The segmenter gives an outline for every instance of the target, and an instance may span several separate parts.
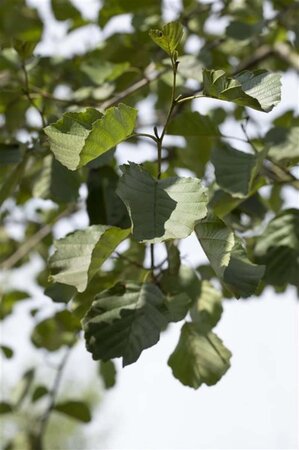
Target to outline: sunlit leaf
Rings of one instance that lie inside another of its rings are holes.
[[[157,180],[136,164],[132,163],[131,164],[122,166],[123,175],[119,183],[117,193],[126,205],[129,211],[132,223],[132,231],[133,235],[138,241],[147,242],[160,242],[169,239],[177,239],[186,237],[192,233],[196,221],[202,219],[206,214],[207,194],[199,179],[193,178],[188,178],[172,177],[161,180]]]
[[[183,384],[191,387],[197,389],[204,383],[210,386],[216,384],[229,368],[231,355],[230,351],[224,346],[222,342],[214,333],[202,334],[198,331],[196,324],[190,323],[185,323],[182,328],[180,338],[176,348],[170,357],[168,363],[172,370],[175,377]]]
[[[212,70],[204,69],[203,74],[203,94],[206,96],[236,103],[242,106],[247,106],[260,111],[268,112],[272,110],[280,101],[281,90],[280,75],[276,73],[271,73],[264,70],[258,70],[254,72],[245,71],[234,77],[228,77],[223,70]]]
[[[154,29],[149,31],[150,36],[157,45],[161,47],[164,51],[170,55],[172,55],[180,43],[182,39],[183,35],[183,29],[182,25],[178,22],[170,22],[162,27],[162,30]]]
[[[196,225],[195,232],[216,274],[236,297],[247,297],[254,294],[261,279],[266,267],[253,264],[247,257],[246,252],[241,241],[225,223],[210,213],[208,217]]]
[[[86,111],[78,113],[65,113],[60,120],[44,129],[45,132],[49,138],[51,150],[58,161],[69,169],[74,170],[85,165],[112,148],[133,133],[137,113],[136,109],[120,103],[118,107],[112,107],[106,110],[104,115],[95,109],[89,108]]]
[[[201,293],[197,299],[195,304],[191,310],[191,315],[193,323],[197,324],[199,329],[203,332],[208,332],[217,324],[221,317],[223,309],[221,304],[222,296],[221,292],[214,287],[209,281],[203,280],[201,284]]]
[[[51,272],[51,280],[57,282],[76,287],[79,292],[83,292],[86,288],[89,281],[95,274],[100,267],[122,241],[127,238],[130,232],[128,229],[122,229],[115,227],[97,225],[93,225],[83,230],[78,230],[55,242],[56,251],[51,257],[49,261],[49,265]]]

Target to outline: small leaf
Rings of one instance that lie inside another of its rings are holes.
[[[122,241],[128,237],[130,230],[113,227],[97,225],[93,225],[83,230],[78,230],[55,242],[56,251],[49,261],[49,265],[51,272],[51,280],[68,285],[76,287],[79,292],[83,292],[92,278],[100,267]]]
[[[208,217],[196,225],[195,232],[216,274],[224,283],[227,287],[237,298],[242,297],[247,297],[254,294],[260,281],[263,276],[265,270],[265,266],[259,266],[254,264],[248,259],[240,238],[234,235],[233,231],[226,226],[224,222],[211,214]]]
[[[131,218],[133,235],[138,241],[145,242],[160,242],[170,239],[179,239],[184,238],[191,234],[194,228],[195,222],[206,216],[207,210],[206,206],[207,202],[207,194],[199,179],[193,178],[188,178],[172,177],[161,180],[157,180],[135,163],[130,163],[130,165],[122,165],[123,176],[120,180],[117,193],[126,205],[128,209]]]
[[[64,414],[74,419],[78,420],[82,422],[87,423],[91,421],[91,414],[89,406],[84,402],[80,401],[71,400],[69,401],[61,402],[56,404],[53,409],[53,410]]]
[[[85,165],[89,162],[108,151],[131,135],[134,129],[137,113],[136,109],[120,103],[118,107],[112,107],[106,110],[104,115],[95,109],[89,108],[85,111],[80,113],[70,112],[65,113],[60,120],[44,129],[45,132],[49,138],[51,150],[58,161],[69,169],[74,170]]]
[[[48,296],[56,303],[68,303],[76,293],[76,289],[74,287],[60,283],[53,283],[45,289],[44,294]]]
[[[71,346],[76,342],[77,336],[80,329],[80,323],[78,319],[67,310],[57,312],[54,316],[44,320],[37,324],[33,330],[31,336],[32,343],[38,348],[44,348],[50,351],[55,351],[64,345]]]
[[[14,351],[9,347],[5,345],[0,345],[0,347],[3,353],[7,359],[11,359],[13,357]]]
[[[157,286],[147,283],[142,284],[132,283],[122,284],[118,283],[112,288],[101,293],[96,297],[89,310],[82,321],[83,329],[85,333],[85,337],[87,350],[92,353],[93,359],[97,360],[101,359],[105,361],[118,357],[123,357],[123,366],[130,364],[136,361],[143,350],[152,346],[158,342],[160,336],[160,332],[167,324],[167,320],[165,316],[164,297],[162,293]]]
[[[116,371],[115,364],[110,360],[109,360],[105,362],[104,361],[100,361],[99,370],[99,372],[102,378],[104,385],[106,389],[109,389],[115,386],[116,382]]]
[[[5,414],[7,414],[13,412],[13,408],[11,404],[7,402],[3,401],[1,401],[0,404],[0,415]]]
[[[172,368],[173,374],[183,384],[191,387],[197,389],[204,383],[210,386],[216,384],[229,368],[230,364],[231,352],[224,346],[222,342],[214,333],[210,332],[207,334],[201,334],[198,330],[196,325],[192,323],[185,323],[182,328],[180,338],[176,348],[168,360],[168,365]]]
[[[201,284],[201,291],[200,295],[197,300],[190,312],[191,314],[192,322],[197,324],[201,332],[208,332],[216,326],[221,317],[223,309],[221,304],[222,296],[221,292],[214,288],[214,287],[208,280],[203,280]]]
[[[258,70],[254,72],[245,71],[234,77],[228,77],[223,70],[212,70],[204,69],[203,74],[203,94],[208,97],[216,98],[227,101],[230,101],[242,106],[247,106],[260,111],[269,112],[280,102],[281,96],[281,90],[280,75],[262,70]]]
[[[182,25],[178,22],[171,22],[164,25],[161,30],[155,29],[150,30],[149,34],[155,43],[159,46],[167,53],[172,57],[174,53],[181,41],[183,36],[183,29]]]
[[[49,392],[47,387],[43,385],[38,385],[40,386],[36,386],[33,392],[32,397],[32,402],[34,403],[43,397],[49,393],[47,392]]]

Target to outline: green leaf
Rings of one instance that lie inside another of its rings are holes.
[[[44,294],[48,296],[56,303],[68,303],[76,293],[76,289],[74,287],[60,283],[53,283],[45,289]]]
[[[214,287],[209,281],[203,280],[201,284],[201,291],[200,295],[197,300],[190,312],[191,314],[192,322],[197,324],[199,329],[203,332],[208,332],[216,326],[221,317],[223,309],[221,304],[222,296],[221,292]]]
[[[237,298],[242,297],[247,297],[254,294],[260,281],[263,276],[265,270],[264,266],[259,266],[252,263],[247,257],[246,252],[242,245],[241,239],[234,235],[233,231],[226,226],[224,222],[209,213],[208,217],[196,225],[195,230],[197,236],[217,276],[223,281],[226,286]]]
[[[5,345],[0,345],[0,348],[3,353],[7,359],[11,359],[13,357],[14,353],[14,351],[9,347]]]
[[[57,412],[62,413],[72,418],[82,422],[87,423],[91,421],[91,414],[89,406],[85,402],[81,401],[70,400],[68,401],[62,402],[55,404],[53,410]]]
[[[43,385],[40,385],[36,386],[33,392],[32,397],[32,402],[34,403],[48,394],[49,392],[47,387]]]
[[[299,279],[298,275],[299,271],[299,209],[292,208],[283,211],[271,220],[262,234],[258,237],[254,252],[259,263],[266,264],[266,269],[265,278],[267,282],[275,286],[284,286],[287,282],[299,287]]]
[[[129,13],[138,14],[143,14],[146,12],[147,15],[156,14],[160,17],[161,11],[161,0],[143,0],[142,2],[139,0],[104,0],[100,9],[99,14],[99,24],[102,28],[106,25],[109,20],[117,15]]]
[[[120,103],[118,107],[112,107],[106,110],[104,115],[95,109],[89,108],[85,111],[80,113],[70,112],[65,113],[62,118],[55,123],[43,129],[49,138],[51,150],[58,161],[69,169],[74,170],[85,165],[89,162],[108,151],[131,135],[134,129],[137,114],[137,110],[128,106]]]
[[[71,0],[51,0],[51,4],[53,12],[55,16],[56,20],[63,21],[70,19],[77,19],[81,18],[81,14],[80,13],[73,5],[70,1]]]
[[[168,270],[163,273],[159,281],[162,291],[171,296],[176,296],[177,294],[186,293],[192,301],[195,301],[200,293],[201,289],[201,283],[199,278],[195,271],[191,268],[182,264],[179,269],[178,273],[173,274]]]
[[[51,280],[57,282],[76,287],[79,292],[83,292],[92,278],[100,267],[122,241],[128,237],[130,230],[125,228],[125,230],[115,227],[97,225],[93,225],[83,230],[78,230],[55,242],[56,251],[51,257],[49,261],[49,265],[51,272]]]
[[[77,335],[80,330],[80,322],[78,318],[73,315],[67,310],[63,310],[58,312],[52,317],[46,319],[37,324],[33,330],[31,336],[32,343],[38,348],[44,348],[50,351],[55,351],[64,346],[73,346],[77,339]]]
[[[31,368],[31,369],[26,370],[17,384],[14,389],[12,396],[14,400],[14,404],[15,408],[19,408],[29,392],[35,377],[35,368]]]
[[[212,70],[204,69],[203,74],[203,94],[206,96],[232,102],[242,106],[247,106],[260,111],[269,112],[280,102],[281,94],[281,90],[280,75],[268,72],[264,70],[258,70],[254,72],[245,71],[234,77],[228,77],[223,70]]]
[[[46,199],[50,199],[58,203],[67,203],[76,201],[80,185],[80,179],[77,173],[72,172],[66,169],[61,163],[54,159],[52,155],[49,155],[44,158],[42,170],[34,187],[32,196]]]
[[[0,162],[1,166],[7,165],[10,164],[16,164],[20,162],[22,160],[21,145],[20,143],[12,143],[10,144],[0,143]]]
[[[175,377],[183,384],[191,387],[197,389],[204,383],[210,386],[216,384],[229,368],[230,364],[231,352],[224,346],[222,342],[214,333],[202,334],[198,331],[196,324],[190,323],[185,323],[182,328],[180,338],[176,348],[168,360],[168,364],[171,368]]]
[[[272,129],[266,134],[265,138],[265,142],[269,149],[269,157],[273,159],[274,161],[286,163],[289,165],[293,165],[299,162],[299,126],[295,127],[288,128],[280,127],[276,127]]]
[[[116,382],[116,371],[115,364],[110,360],[109,360],[105,362],[104,361],[100,361],[99,370],[99,372],[102,378],[104,385],[106,389],[109,389],[115,386]]]
[[[216,137],[220,136],[220,132],[209,116],[203,115],[196,111],[192,112],[190,111],[186,111],[173,119],[167,129],[168,133],[173,135],[190,136],[205,136]]]
[[[12,312],[14,307],[16,303],[20,302],[20,301],[29,299],[30,297],[28,293],[24,291],[20,291],[16,290],[18,291],[10,291],[2,294],[1,298],[0,309],[0,320],[2,320]]]
[[[16,189],[26,170],[29,157],[28,152],[19,163],[9,172],[0,188],[0,205],[8,198],[13,195]]]
[[[184,238],[191,234],[194,228],[195,222],[205,217],[207,211],[206,207],[207,201],[206,189],[202,186],[200,180],[195,178],[186,178],[172,177],[161,180],[157,180],[136,164],[132,163],[129,165],[123,165],[121,168],[123,175],[120,180],[117,193],[126,205],[130,215],[132,223],[132,231],[133,235],[138,241],[145,242],[160,242],[169,239],[179,239]]]
[[[182,25],[178,22],[171,22],[164,25],[161,30],[155,29],[150,30],[149,34],[155,43],[159,46],[167,53],[171,56],[173,55],[176,49],[181,42],[183,35],[183,29]]]
[[[143,350],[152,346],[158,342],[160,336],[160,332],[167,324],[167,320],[165,316],[164,297],[162,293],[157,286],[147,283],[143,284],[127,283],[126,285],[118,283],[112,288],[99,294],[95,299],[86,315],[82,321],[85,337],[87,350],[92,353],[93,359],[97,360],[101,359],[105,361],[118,357],[123,357],[123,366],[133,363],[137,360]]]
[[[124,228],[128,228],[130,225],[130,219],[126,207],[116,194],[116,190],[119,178],[116,172],[110,166],[105,166],[97,169],[92,169],[90,170],[87,182],[88,192],[87,203],[87,211],[89,216],[90,224],[99,224],[117,226]]]
[[[185,293],[181,293],[171,297],[167,297],[166,300],[165,304],[168,311],[168,321],[171,322],[176,322],[180,321],[184,319],[187,313],[192,302],[191,298]]]
[[[265,155],[265,150],[255,155],[242,152],[235,149],[226,144],[222,144],[221,146],[216,146],[212,154],[212,162],[215,168],[215,173],[217,184],[225,191],[229,193],[234,197],[243,198],[248,196],[252,189],[255,177],[259,171]]]
[[[11,413],[13,412],[13,408],[11,404],[7,402],[3,401],[1,401],[0,404],[0,415],[5,414]]]

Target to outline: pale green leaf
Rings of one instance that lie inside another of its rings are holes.
[[[44,129],[45,132],[49,138],[50,148],[54,154],[55,158],[68,168],[74,170],[85,165],[99,156],[103,154],[121,142],[131,135],[134,129],[137,113],[136,109],[120,103],[118,107],[112,107],[106,110],[104,115],[95,109],[89,108],[86,111],[78,113],[72,112],[65,113],[60,120]]]
[[[255,265],[248,259],[240,238],[235,235],[232,230],[227,227],[224,222],[209,213],[208,217],[196,225],[195,230],[197,236],[217,276],[223,281],[226,286],[237,298],[242,297],[247,297],[254,294],[260,281],[263,276],[265,270],[264,266]]]
[[[230,364],[231,352],[224,346],[222,342],[214,333],[202,334],[198,331],[196,324],[190,323],[185,323],[182,328],[180,338],[176,348],[168,360],[168,364],[171,368],[175,377],[183,384],[191,387],[197,389],[204,383],[210,386],[216,384],[229,368]]]
[[[78,230],[59,240],[55,244],[56,250],[49,260],[49,266],[51,273],[51,280],[57,282],[76,287],[79,292],[83,292],[92,278],[100,267],[122,241],[128,237],[131,230],[99,225],[94,225],[82,230]]]
[[[223,309],[221,304],[222,296],[221,292],[214,287],[208,280],[203,280],[201,284],[201,293],[192,309],[190,311],[193,322],[196,323],[201,331],[208,332],[217,324],[221,317]]]
[[[143,350],[152,346],[158,342],[160,336],[160,332],[167,324],[164,303],[164,296],[157,286],[147,283],[143,284],[127,283],[126,285],[119,283],[112,288],[99,294],[95,299],[85,317],[83,318],[82,323],[85,335],[87,350],[92,353],[93,359],[97,360],[101,359],[105,361],[118,357],[122,357],[124,366],[135,362],[139,357]]]
[[[269,112],[280,102],[281,96],[281,90],[280,75],[275,73],[271,73],[264,70],[258,70],[253,72],[245,71],[234,77],[234,78],[227,76],[223,70],[212,70],[204,69],[203,74],[203,94],[206,96],[232,102],[242,106],[247,106],[260,111]]]
[[[182,25],[178,22],[171,22],[164,25],[161,30],[155,29],[150,30],[149,34],[155,43],[159,46],[167,53],[172,56],[174,52],[180,43],[182,39],[183,35],[183,29]]]
[[[126,205],[130,214],[132,225],[132,232],[134,236],[138,241],[147,242],[160,242],[169,239],[177,239],[184,238],[191,234],[194,228],[195,222],[206,216],[207,210],[206,206],[207,202],[207,194],[199,179],[193,178],[188,178],[172,177],[161,180],[157,180],[136,164],[132,163],[128,165],[121,166],[123,173],[119,183],[117,193]]]

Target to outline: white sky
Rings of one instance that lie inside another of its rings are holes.
[[[181,385],[172,375],[166,363],[178,340],[180,324],[173,325],[161,338],[159,344],[143,353],[137,363],[119,371],[117,387],[106,395],[104,403],[92,424],[87,427],[87,433],[94,438],[89,450],[107,449],[120,450],[173,450],[178,449],[251,450],[298,449],[298,308],[295,297],[295,290],[289,289],[285,294],[278,296],[269,288],[261,298],[248,301],[227,301],[224,305],[224,314],[216,331],[233,354],[232,367],[215,387],[203,387],[196,391]],[[29,0],[30,4],[38,6],[47,16],[47,31],[44,42],[38,50],[42,53],[50,52],[67,54],[74,48],[83,50],[102,37],[104,33],[84,31],[71,38],[64,38],[64,26],[49,19],[48,0]],[[13,340],[13,347],[17,350],[16,357],[3,368],[4,379],[12,382],[33,358],[30,346],[24,346],[31,325],[23,309],[18,308],[18,320],[7,319],[3,326],[3,336],[10,336],[4,343],[9,344]],[[74,351],[65,374],[64,383],[72,382],[74,372],[85,382],[94,371],[94,365],[82,342]],[[284,79],[282,104],[268,115],[261,113],[258,119],[265,124],[279,113],[297,105],[298,95],[298,78],[292,74]],[[205,258],[195,238],[191,235],[182,245],[182,253],[188,253],[190,263],[194,264]],[[118,151],[118,155],[138,162],[138,152],[132,151],[132,147],[123,145],[122,152]],[[94,0],[75,1],[91,13],[96,4]],[[298,198],[293,195],[287,199],[290,206],[298,206]],[[24,281],[29,279],[24,274],[16,279],[16,283],[24,287]],[[51,302],[45,299],[45,315],[52,310]],[[127,29],[128,23],[117,18],[117,26]],[[203,113],[208,103],[198,103],[198,108]],[[42,301],[38,293],[37,301]]]

